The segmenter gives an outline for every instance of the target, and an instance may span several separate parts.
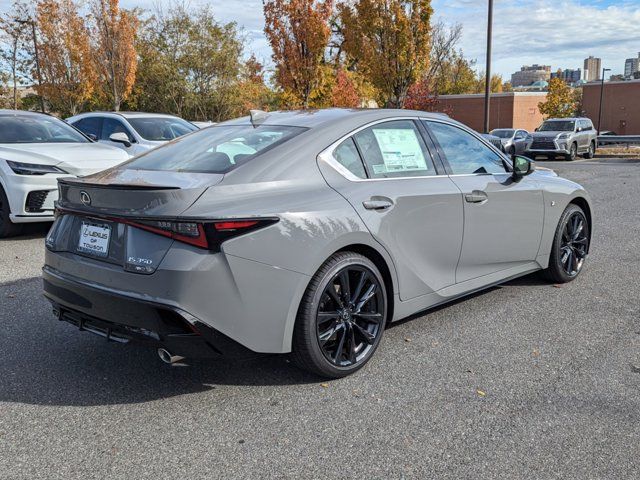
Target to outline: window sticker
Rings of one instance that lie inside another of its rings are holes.
[[[428,170],[426,161],[416,133],[413,129],[378,129],[374,128],[373,131],[381,151],[384,163],[383,165],[374,165],[373,168],[375,174],[398,172],[416,170]]]

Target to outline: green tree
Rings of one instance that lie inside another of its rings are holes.
[[[411,85],[423,76],[429,64],[430,38],[430,23],[432,12],[430,0],[354,0],[353,3],[340,3],[338,16],[339,28],[342,39],[341,49],[346,55],[348,62],[355,70],[368,77],[379,92],[381,102],[388,107],[402,108]]]
[[[137,79],[131,104],[139,109],[171,113],[193,120],[206,120],[221,121],[237,114],[243,102],[239,95],[238,83],[242,81],[241,76],[243,46],[235,23],[221,24],[217,22],[210,7],[203,6],[195,10],[179,5],[169,10],[166,14],[158,14],[144,24],[136,46],[140,59],[138,67]]]
[[[576,96],[573,90],[563,79],[557,77],[550,80],[548,93],[545,101],[538,104],[539,111],[547,118],[562,118],[574,116],[578,105]]]

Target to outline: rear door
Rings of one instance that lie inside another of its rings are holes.
[[[414,119],[399,119],[380,122],[362,128],[351,136],[335,144],[320,155],[319,166],[329,184],[346,198],[355,209],[374,237],[387,251],[392,258],[398,274],[401,300],[406,300],[436,291],[455,283],[455,268],[460,254],[463,222],[463,209],[460,191],[431,154],[424,139],[422,127]]]
[[[516,182],[506,169],[502,157],[472,132],[459,126],[435,120],[425,121],[440,154],[444,159],[451,178],[462,192],[464,199],[464,237],[461,254],[456,273],[456,279],[458,283],[525,264],[536,259],[541,238],[543,221],[543,200],[541,188],[534,176],[527,176]]]

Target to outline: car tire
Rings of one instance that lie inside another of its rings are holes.
[[[373,262],[364,256],[354,252],[338,252],[330,257],[320,268],[310,281],[300,304],[293,335],[292,356],[295,364],[304,369],[325,378],[340,378],[353,373],[363,367],[374,354],[381,340],[387,320],[387,295],[383,276]]]
[[[554,237],[548,267],[544,272],[546,278],[555,283],[566,283],[575,279],[581,272],[589,249],[590,235],[589,224],[583,210],[575,204],[570,204],[563,213],[558,223]]]
[[[0,238],[5,238],[17,235],[22,231],[22,225],[15,224],[11,221],[10,216],[10,208],[8,200],[3,188],[0,186]]]
[[[583,158],[588,159],[593,159],[595,155],[595,149],[596,151],[595,142],[592,141],[590,144],[589,149],[583,156]]]
[[[572,161],[576,160],[577,156],[577,144],[573,142],[570,148],[570,154],[564,157],[568,161]]]

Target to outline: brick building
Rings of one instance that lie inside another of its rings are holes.
[[[617,82],[604,82],[604,89],[601,131],[614,131],[620,135],[640,135],[640,80]],[[591,118],[597,128],[601,87],[601,83],[591,83],[583,85],[583,108],[587,117]]]
[[[532,131],[542,123],[543,117],[538,108],[538,104],[546,99],[546,92],[509,92],[492,94],[490,107],[490,129],[501,128],[520,128]],[[440,103],[437,110],[446,112],[453,118],[478,131],[483,131],[484,115],[484,94],[470,94],[468,95],[446,95],[438,97]]]

